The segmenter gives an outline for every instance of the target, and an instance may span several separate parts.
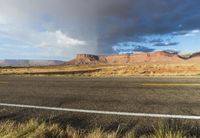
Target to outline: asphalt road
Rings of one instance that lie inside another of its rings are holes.
[[[200,78],[196,77],[187,78],[181,77],[166,78],[150,77],[118,78],[74,78],[58,77],[24,76],[0,76],[0,103],[20,104],[54,107],[82,109],[94,110],[115,111],[123,112],[146,113],[171,114],[178,115],[195,115],[200,116]],[[120,116],[100,115],[55,111],[46,111],[35,109],[28,109],[9,107],[0,106],[0,121],[9,120],[14,120],[21,121],[32,118],[41,118],[47,120],[52,120],[61,123],[67,123],[76,127],[88,127],[96,124],[107,125],[110,123],[116,122],[116,124],[124,122],[135,122],[139,120],[146,121],[150,120],[150,118],[122,117]]]

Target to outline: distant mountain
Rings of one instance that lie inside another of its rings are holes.
[[[22,67],[37,66],[45,66],[56,65],[60,65],[64,63],[63,61],[53,60],[0,60],[0,67],[9,67],[7,66],[12,67]]]
[[[86,54],[78,54],[75,59],[72,60],[65,63],[66,64],[127,64],[142,63],[146,63],[150,62],[155,63],[170,63],[189,62],[199,62],[200,64],[200,53],[195,53],[188,57],[179,55],[175,52],[165,51],[160,51],[158,52],[139,53],[135,54],[121,54],[105,56],[101,56]]]

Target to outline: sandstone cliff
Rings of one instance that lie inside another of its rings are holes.
[[[106,56],[100,56],[85,54],[78,54],[76,58],[68,62],[65,63],[68,64],[125,64],[144,63],[149,62],[156,63],[172,63],[185,62],[187,59],[188,61],[194,58],[200,58],[200,56],[196,55],[196,56],[194,55],[188,58],[186,58],[182,57],[175,53],[165,52],[167,51],[162,51],[160,52],[151,52],[147,53],[129,54],[112,55]]]

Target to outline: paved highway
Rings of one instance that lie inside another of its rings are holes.
[[[188,78],[180,77],[167,78],[161,77],[144,77],[122,78],[76,78],[56,77],[50,76],[46,77],[42,76],[0,76],[0,103],[19,104],[27,105],[51,107],[68,108],[90,110],[110,111],[119,112],[147,113],[154,114],[192,115],[195,116],[200,116],[200,78],[196,77],[186,77]],[[136,119],[136,117],[127,117],[89,114],[85,113],[79,113],[56,111],[49,111],[38,109],[28,109],[13,107],[0,106],[0,121],[9,119],[18,120],[23,120],[31,118],[38,118],[54,120],[62,123],[65,122],[79,126],[88,126],[95,121],[105,124],[108,122],[121,122]],[[141,118],[137,118],[137,120],[141,120]],[[147,121],[150,118],[146,118]]]

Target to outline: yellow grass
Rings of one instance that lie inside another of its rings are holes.
[[[38,75],[62,75],[72,77],[76,76],[91,77],[101,77],[122,76],[129,76],[142,75],[155,76],[172,75],[176,76],[177,75],[181,76],[190,75],[199,75],[200,73],[200,65],[198,64],[182,64],[162,64],[154,63],[156,64],[150,63],[142,63],[144,64],[140,64],[120,65],[77,65],[59,66],[39,67],[18,68],[0,68],[0,74],[5,74],[3,75],[10,74],[14,74],[21,75],[25,74]]]
[[[135,130],[131,130],[123,135],[120,135],[120,131],[106,132],[99,128],[89,131],[77,130],[69,126],[63,127],[62,127],[57,124],[53,124],[41,122],[41,123],[36,120],[30,120],[30,121],[23,123],[17,123],[10,121],[0,123],[0,137],[3,138],[54,138],[116,138],[120,136],[126,138],[135,138],[136,136]],[[144,134],[136,137],[145,138],[183,138],[187,136],[191,137],[188,132],[186,132],[179,130],[173,130],[169,127],[164,125],[161,123],[158,128],[154,128],[154,132],[148,134]],[[193,138],[195,138],[194,135]]]

